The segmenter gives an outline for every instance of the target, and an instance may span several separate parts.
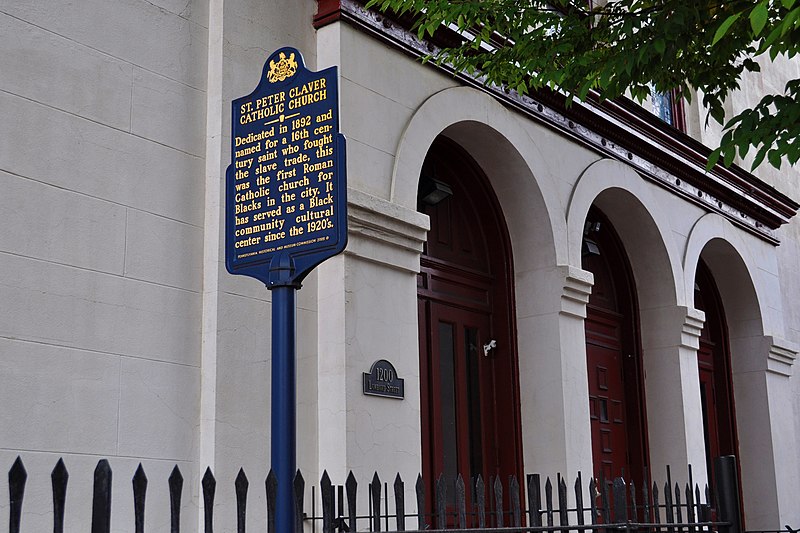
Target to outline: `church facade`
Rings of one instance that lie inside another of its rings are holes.
[[[348,246],[309,275],[298,293],[298,465],[310,480],[326,471],[340,485],[350,470],[365,481],[375,471],[388,476],[520,476],[531,472],[656,478],[669,465],[676,480],[713,483],[710,460],[721,455],[737,456],[747,529],[775,529],[800,523],[793,497],[800,489],[800,462],[794,445],[800,434],[800,388],[793,368],[800,340],[800,176],[796,169],[705,168],[705,159],[719,134],[702,128],[701,110],[686,107],[684,133],[628,101],[567,105],[555,94],[518,95],[419,61],[437,43],[418,41],[403,24],[348,0],[259,1],[255,0],[92,0],[78,5],[67,2],[6,3],[0,10],[4,56],[0,60],[3,117],[0,136],[2,302],[0,318],[2,421],[0,455],[9,467],[18,454],[31,472],[29,506],[49,498],[47,479],[57,457],[63,457],[76,486],[88,489],[97,457],[108,457],[115,471],[115,490],[129,490],[129,476],[140,461],[155,480],[179,464],[191,489],[183,504],[190,529],[201,521],[199,481],[207,465],[229,485],[241,466],[257,481],[269,470],[270,292],[255,279],[229,275],[224,268],[224,175],[230,161],[231,101],[253,90],[266,57],[282,46],[296,47],[313,70],[339,66],[340,129],[347,139]],[[365,394],[364,375],[379,360],[388,361],[405,386],[401,399]],[[732,109],[751,101],[797,66],[776,64],[732,99]],[[222,518],[235,516],[232,491],[219,493]],[[121,496],[112,518],[118,531],[132,504]],[[85,524],[89,507],[77,504],[67,523]],[[147,520],[166,520],[167,500],[162,496]],[[248,521],[263,523],[264,505],[254,502]],[[30,513],[28,527],[45,526],[52,517]]]

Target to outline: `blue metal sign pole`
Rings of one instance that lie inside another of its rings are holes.
[[[272,294],[272,383],[271,399],[272,403],[271,432],[271,463],[278,482],[275,522],[276,532],[292,532],[294,527],[293,480],[296,470],[296,322],[296,287],[291,285],[270,287]]]
[[[346,138],[339,132],[338,78],[336,66],[317,72],[308,70],[299,51],[291,46],[275,50],[265,62],[259,84],[253,92],[232,102],[231,164],[226,171],[226,267],[231,274],[250,276],[266,283],[272,294],[271,463],[277,482],[275,525],[277,533],[292,533],[296,522],[293,487],[296,465],[296,294],[305,276],[323,261],[343,251],[347,242]]]

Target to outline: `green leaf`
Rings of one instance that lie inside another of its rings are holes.
[[[757,154],[751,167],[751,170],[753,170],[760,165],[766,155],[767,151],[769,147],[765,145],[760,148]]]
[[[654,46],[656,50],[659,54],[663,56],[664,53],[666,48],[666,44],[664,39],[660,38],[654,41]]]
[[[776,41],[778,37],[783,36],[781,35],[782,29],[780,25],[772,30],[768,37],[764,40],[759,49],[759,53],[762,53]]]
[[[438,29],[440,25],[438,21],[436,20],[432,20],[427,24],[425,29],[428,34],[432,36],[437,29]]]
[[[730,167],[733,162],[734,157],[736,152],[735,149],[724,148],[724,152],[725,151],[723,163],[725,167]]]
[[[717,163],[720,157],[721,153],[721,148],[716,148],[718,149],[713,150],[709,156],[708,161],[706,167],[707,170],[711,170]]]
[[[787,9],[791,9],[795,2],[795,0],[782,0],[782,5]]]
[[[773,149],[768,152],[768,160],[771,165],[776,169],[780,169],[781,163],[781,152],[775,149]]]
[[[798,19],[798,15],[800,15],[800,8],[796,8],[789,11],[789,12],[777,26],[781,31],[781,37],[783,37],[792,30],[797,23]]]
[[[767,5],[766,1],[762,1],[752,10],[749,17],[750,19],[751,26],[755,35],[758,36],[766,25],[768,17]]]
[[[751,146],[750,142],[746,139],[742,139],[740,140],[739,149],[739,157],[743,159],[747,156],[748,153]]]
[[[736,13],[736,14],[729,16],[720,26],[715,33],[714,37],[712,41],[712,46],[716,44],[727,32],[730,28],[736,21],[740,17],[741,13]]]
[[[723,124],[725,111],[721,105],[715,105],[710,108],[709,111],[710,116],[717,122],[720,124]]]

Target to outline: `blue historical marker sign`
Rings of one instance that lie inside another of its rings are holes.
[[[232,101],[232,162],[226,173],[226,266],[230,273],[255,277],[270,286],[297,285],[317,264],[345,249],[347,235],[345,141],[339,130],[337,68],[333,67],[317,72],[306,69],[301,55],[296,49],[287,47],[278,50],[269,57],[264,66],[260,82],[253,93]]]
[[[316,73],[306,69],[301,55],[296,49],[287,47],[276,51],[266,61],[259,84],[253,92],[232,102],[232,161],[226,174],[226,267],[230,273],[250,276],[263,281],[272,292],[271,455],[272,467],[277,479],[277,498],[275,512],[276,531],[291,531],[294,523],[294,508],[291,494],[296,462],[296,293],[303,279],[317,264],[345,249],[347,236],[345,140],[339,132],[337,69],[332,67]]]

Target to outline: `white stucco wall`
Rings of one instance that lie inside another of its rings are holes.
[[[127,491],[137,462],[146,461],[150,477],[163,480],[176,463],[183,469],[187,483],[195,484],[200,388],[200,330],[202,278],[204,129],[206,97],[207,9],[204,2],[142,1],[0,2],[0,39],[4,51],[0,63],[0,188],[0,271],[4,272],[0,295],[4,310],[0,315],[2,430],[0,452],[4,466],[21,454],[30,473],[28,504],[32,510],[43,501],[48,504],[26,515],[24,527],[31,531],[52,528],[48,476],[60,455],[71,473],[66,528],[80,530],[88,515],[92,471],[99,456],[112,458],[116,491]],[[114,531],[132,531],[131,497],[115,501]],[[162,528],[166,517],[166,483],[153,486],[152,523]],[[193,498],[185,497],[183,507],[189,510]],[[7,522],[6,503],[0,511]]]

